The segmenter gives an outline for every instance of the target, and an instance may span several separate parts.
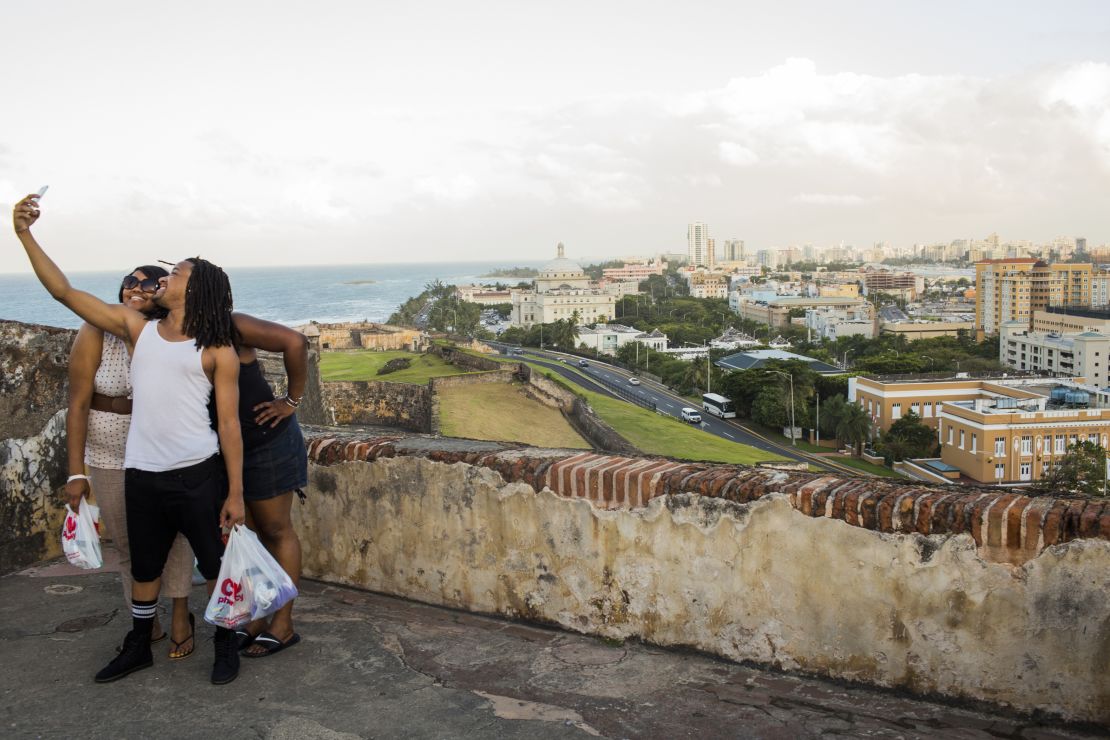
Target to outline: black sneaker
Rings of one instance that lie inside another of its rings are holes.
[[[106,667],[96,674],[95,681],[99,683],[106,683],[118,680],[136,671],[151,667],[153,663],[149,633],[139,634],[132,630],[126,635],[119,653]]]
[[[240,657],[238,651],[238,643],[235,633],[231,630],[217,626],[214,639],[215,657],[211,677],[211,682],[217,685],[226,684],[236,679],[239,671],[240,663]]]

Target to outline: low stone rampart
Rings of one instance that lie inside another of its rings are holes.
[[[570,425],[597,450],[617,454],[639,454],[639,450],[593,412],[587,403],[579,396],[563,386],[526,365],[521,365],[521,372],[527,381],[530,396],[543,403],[560,408]]]
[[[506,364],[493,359],[482,357],[463,351],[456,347],[439,343],[434,343],[429,348],[429,352],[437,355],[449,363],[471,371],[498,371],[504,368]]]
[[[1036,498],[999,490],[919,485],[903,482],[554,450],[461,447],[458,441],[442,440],[443,447],[400,437],[341,439],[310,434],[310,490],[307,505],[294,507],[305,553],[305,572],[311,576],[451,607],[539,621],[586,633],[699,649],[725,657],[933,695],[987,701],[1025,712],[1040,712],[1110,724],[1110,505],[1102,501]]]
[[[432,432],[432,396],[430,386],[413,384],[378,381],[332,381],[323,384],[323,401],[325,417],[334,425],[376,425],[393,426],[410,431],[428,433]]]

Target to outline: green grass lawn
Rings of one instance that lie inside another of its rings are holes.
[[[520,384],[486,383],[443,389],[438,393],[440,408],[440,432],[446,436],[501,441],[520,442],[542,447],[589,449],[590,445],[570,425],[557,409],[544,405],[523,395]]]
[[[688,460],[748,464],[765,461],[777,461],[785,458],[745,445],[729,441],[668,416],[659,414],[607,396],[587,391],[581,391],[597,414],[627,440],[645,453]]]
[[[844,456],[829,457],[829,459],[837,463],[879,476],[887,477],[900,478],[904,477],[892,469],[870,463],[862,459]]]
[[[417,384],[426,384],[429,379],[435,377],[465,374],[467,371],[444,362],[439,356],[431,354],[419,354],[401,351],[366,351],[321,352],[320,365],[321,380],[325,382],[334,381],[384,381]],[[377,371],[387,362],[398,357],[407,357],[413,362],[409,368],[378,376]]]
[[[559,383],[585,398],[598,415],[621,435],[644,453],[689,460],[744,464],[768,461],[782,461],[783,457],[724,439],[668,416],[655,413],[630,403],[574,386],[550,369],[519,357],[493,357],[511,362],[525,362],[536,372]],[[580,372],[576,366],[568,362],[567,369],[589,379],[587,374]]]

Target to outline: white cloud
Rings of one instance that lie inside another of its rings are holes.
[[[875,197],[866,197],[854,194],[805,193],[801,193],[793,198],[793,202],[810,205],[835,206],[846,206],[853,207],[866,205],[874,201]]]
[[[715,236],[743,238],[752,246],[801,242],[910,242],[999,233],[1034,240],[1064,233],[1085,234],[1093,244],[1110,241],[1105,201],[1110,188],[1110,64],[1090,62],[1003,77],[921,74],[885,75],[825,71],[812,60],[792,59],[713,87],[603,95],[543,105],[496,101],[471,109],[455,105],[419,110],[403,100],[377,110],[350,100],[305,118],[289,108],[285,118],[255,111],[183,123],[149,116],[128,127],[92,131],[97,119],[38,138],[38,132],[5,131],[3,192],[50,184],[51,223],[65,223],[74,244],[87,232],[112,237],[118,208],[127,208],[128,239],[141,245],[168,243],[189,251],[199,241],[233,245],[232,263],[304,260],[305,233],[329,245],[312,253],[337,261],[400,258],[387,248],[377,254],[365,245],[423,242],[422,258],[521,256],[521,244],[537,243],[539,258],[559,239],[598,255],[681,248],[688,220],[707,220]]]
[[[757,153],[742,145],[731,141],[719,142],[718,149],[721,160],[729,164],[742,167],[753,165],[759,161],[759,157]]]

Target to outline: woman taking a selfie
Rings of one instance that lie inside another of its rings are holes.
[[[100,509],[102,520],[119,554],[120,572],[127,614],[131,611],[131,566],[124,495],[124,451],[131,418],[130,349],[123,339],[104,332],[86,323],[82,325],[71,350],[69,361],[69,404],[66,421],[69,478],[65,487],[68,503],[76,512],[82,496],[89,495],[90,483]],[[184,537],[178,533],[162,575],[162,594],[173,598],[170,659],[181,659],[193,653],[193,618],[189,613],[187,599],[192,586],[193,553]],[[122,279],[118,301],[153,318],[163,318],[167,312],[155,305],[153,298],[159,279],[168,273],[160,267],[147,265],[137,268]],[[168,636],[156,616],[151,642],[159,642]]]

